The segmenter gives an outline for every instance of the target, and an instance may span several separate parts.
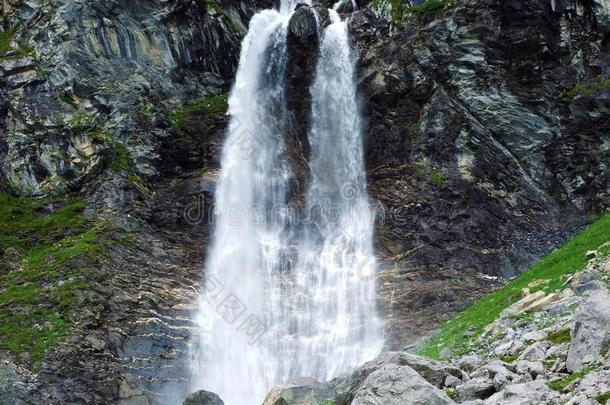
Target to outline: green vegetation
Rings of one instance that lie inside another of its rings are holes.
[[[225,93],[201,99],[171,114],[169,120],[171,124],[175,129],[180,130],[184,129],[184,125],[188,118],[195,115],[202,115],[214,119],[218,119],[227,111],[228,105],[228,94]]]
[[[416,139],[420,136],[421,132],[421,124],[418,122],[417,122],[407,127],[409,133],[412,138]]]
[[[477,339],[482,335],[484,328],[498,318],[502,311],[522,297],[522,289],[537,280],[550,280],[530,289],[532,292],[543,290],[547,293],[552,293],[560,289],[564,283],[567,276],[583,269],[586,264],[585,254],[589,250],[595,249],[610,240],[610,214],[606,214],[578,235],[551,254],[537,263],[529,270],[507,284],[502,288],[478,300],[470,307],[442,326],[440,332],[428,340],[419,350],[419,354],[434,358],[440,358],[440,352],[446,348],[452,350],[452,356],[458,356],[469,352],[477,347]],[[464,335],[469,328],[475,333],[469,337]]]
[[[14,34],[13,30],[9,29],[0,33],[0,61],[16,59],[20,59],[29,56],[35,56],[35,49],[26,42],[20,42],[17,44],[17,48],[13,48]]]
[[[133,166],[133,162],[125,145],[113,138],[103,125],[92,115],[81,112],[75,115],[72,119],[67,122],[67,126],[73,131],[84,134],[96,142],[110,146],[114,152],[114,157],[109,167],[111,171],[118,172],[127,171]]]
[[[570,331],[569,329],[565,329],[560,331],[550,333],[547,338],[548,341],[555,344],[567,343],[571,341],[571,336]]]
[[[572,382],[579,380],[591,372],[597,369],[597,367],[593,366],[592,367],[588,367],[581,370],[573,373],[556,381],[548,382],[547,385],[552,389],[559,392],[563,392]]]
[[[445,390],[445,394],[451,399],[455,401],[458,397],[458,393],[456,389],[452,388],[446,388]]]
[[[515,361],[518,357],[517,353],[512,355],[506,355],[501,357],[501,360],[506,363],[511,363]]]
[[[8,350],[34,367],[38,367],[50,347],[64,337],[72,324],[72,314],[81,306],[91,268],[100,257],[100,236],[107,226],[103,221],[92,225],[83,215],[85,204],[81,199],[37,199],[29,197],[20,198],[0,193],[0,320],[0,349]]]
[[[420,180],[426,180],[434,185],[439,188],[443,188],[447,187],[448,182],[446,177],[444,173],[440,170],[436,168],[426,161],[424,160],[420,160],[415,164],[414,169],[412,174],[413,178]]]
[[[593,83],[579,84],[576,85],[571,89],[565,93],[565,97],[572,99],[578,96],[590,96],[598,93],[603,90],[610,89],[610,78],[605,78],[600,75],[595,78]]]
[[[373,6],[377,13],[381,13],[387,15],[392,23],[398,23],[402,22],[404,15],[405,10],[402,4],[402,0],[373,0]]]
[[[116,142],[114,146],[115,148],[115,156],[113,161],[110,166],[110,169],[115,172],[119,172],[128,170],[133,164],[128,151],[124,144]]]
[[[596,401],[603,405],[604,404],[606,404],[610,399],[610,391],[598,395],[595,399]]]
[[[332,400],[327,400],[323,402],[318,404],[319,405],[335,405],[334,401]]]
[[[0,55],[6,54],[12,50],[12,48],[11,44],[14,36],[14,32],[13,31],[9,29],[0,33]]]
[[[434,14],[438,16],[446,9],[455,5],[455,0],[426,0],[426,2],[417,6],[413,6],[407,9],[408,12],[414,14],[423,15]]]

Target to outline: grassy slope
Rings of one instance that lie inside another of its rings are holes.
[[[433,336],[419,349],[418,354],[438,359],[442,350],[446,348],[453,350],[452,356],[458,356],[469,352],[471,348],[486,326],[495,320],[505,308],[522,298],[522,289],[535,280],[549,280],[544,284],[529,290],[533,291],[543,290],[547,293],[554,292],[561,288],[566,279],[566,275],[582,270],[586,264],[585,256],[587,251],[596,249],[606,242],[610,241],[610,213],[595,221],[585,230],[554,252],[537,263],[529,270],[510,282],[499,290],[485,296],[477,301],[470,307],[442,326],[439,334]],[[467,337],[463,334],[470,328],[474,332],[472,336]],[[610,249],[605,249],[603,253],[608,254]]]
[[[42,361],[48,348],[64,336],[72,323],[71,315],[82,303],[81,291],[85,290],[90,270],[84,267],[84,263],[92,263],[99,245],[98,235],[101,230],[100,224],[91,224],[82,213],[86,205],[80,199],[50,201],[30,198],[18,198],[5,194],[0,195],[0,350],[8,350],[35,367]]]

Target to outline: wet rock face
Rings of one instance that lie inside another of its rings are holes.
[[[308,161],[310,150],[308,138],[311,110],[311,96],[309,88],[314,79],[319,47],[319,29],[315,9],[303,4],[297,6],[289,22],[288,29],[287,46],[286,85],[286,94],[288,113],[288,119],[285,137],[289,158],[295,174],[295,179],[292,186],[291,201],[297,205],[303,200],[303,196],[307,188],[308,176]]]
[[[443,318],[441,312],[459,310],[504,277],[516,275],[571,234],[569,216],[578,224],[581,213],[605,210],[610,199],[610,180],[607,169],[610,158],[607,112],[610,107],[610,91],[569,92],[577,85],[590,89],[597,75],[609,72],[607,14],[601,4],[545,1],[508,2],[467,0],[438,15],[406,15],[404,23],[392,25],[365,7],[350,18],[350,29],[360,53],[360,74],[369,124],[366,147],[371,192],[384,208],[378,216],[377,249],[382,261],[382,295],[388,313],[399,314],[410,321],[392,321],[390,336],[399,347],[418,335],[421,330]]]

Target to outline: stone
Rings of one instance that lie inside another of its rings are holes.
[[[575,391],[579,394],[583,394],[593,398],[597,397],[599,395],[610,392],[610,370],[606,369],[593,371],[585,375],[580,381]]]
[[[455,388],[456,387],[463,382],[461,380],[455,376],[449,375],[445,378],[445,387],[451,388]]]
[[[465,375],[460,369],[444,362],[437,361],[405,352],[400,352],[394,361],[395,362],[402,365],[408,365],[427,381],[438,388],[442,388],[447,377],[452,376],[462,380]]]
[[[493,353],[498,357],[510,355],[514,355],[520,353],[525,348],[525,344],[520,340],[514,339],[516,340],[511,340],[500,345],[494,349]]]
[[[313,379],[305,378],[293,381],[287,384],[274,387],[268,394],[262,405],[302,405],[317,404],[334,399],[334,392],[330,387],[319,382]]]
[[[536,361],[520,360],[516,362],[516,370],[517,374],[530,374],[534,378],[539,375],[544,373],[544,366],[542,362]]]
[[[572,338],[570,345],[566,363],[567,369],[571,372],[577,371],[591,364],[597,363],[601,361],[603,357],[603,350],[607,350],[610,345],[610,293],[607,289],[593,291],[589,297],[581,303],[577,312],[574,317],[574,321],[571,334]]]
[[[351,0],[342,0],[336,7],[336,11],[340,14],[349,14],[354,12],[355,10],[355,2]]]
[[[593,259],[597,257],[597,251],[595,250],[590,250],[586,252],[585,257],[588,261],[589,260]]]
[[[525,333],[522,337],[522,339],[526,342],[537,342],[546,339],[547,335],[547,333],[543,331],[539,330],[536,330]]]
[[[546,359],[547,355],[546,356],[546,351],[550,344],[543,342],[537,342],[528,347],[522,352],[518,358],[518,360],[538,361],[542,361]]]
[[[184,400],[183,405],[224,405],[224,403],[217,394],[205,390],[201,390],[191,394]]]
[[[442,405],[455,403],[444,392],[430,384],[412,369],[408,366],[403,366],[396,364],[385,364],[380,368],[372,372],[360,385],[355,391],[354,398],[350,405],[403,405],[407,403],[414,405]]]
[[[468,373],[469,373],[480,367],[483,363],[483,360],[478,356],[469,355],[471,356],[465,356],[459,359],[457,363],[458,367]]]
[[[487,398],[495,392],[495,388],[493,383],[490,379],[486,378],[473,378],[460,385],[455,388],[458,394],[458,398],[462,401],[477,399],[483,399]]]
[[[289,22],[288,27],[291,34],[300,39],[305,40],[317,37],[318,31],[318,25],[315,13],[312,8],[304,4],[300,4],[295,10]]]
[[[510,385],[505,388],[501,391],[493,395],[485,401],[485,405],[528,405],[550,403],[557,403],[559,396],[559,394],[552,390],[542,381],[532,381],[532,382]]]

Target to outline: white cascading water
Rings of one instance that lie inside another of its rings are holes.
[[[254,16],[243,44],[236,81],[229,100],[230,126],[221,161],[221,171],[216,193],[216,224],[205,272],[206,276],[196,321],[200,333],[192,339],[193,372],[191,390],[204,389],[215,392],[229,405],[260,404],[271,387],[297,377],[312,377],[323,381],[349,371],[378,354],[383,345],[383,327],[375,308],[375,264],[372,245],[374,216],[368,201],[363,159],[361,117],[356,97],[355,64],[347,27],[334,10],[330,10],[332,23],[323,33],[315,81],[311,86],[312,104],[310,183],[305,204],[307,215],[295,221],[286,203],[292,173],[286,158],[283,137],[287,115],[284,94],[287,25],[296,1],[282,1],[280,11],[266,10]]]

